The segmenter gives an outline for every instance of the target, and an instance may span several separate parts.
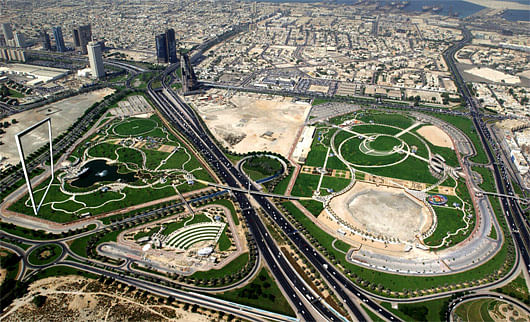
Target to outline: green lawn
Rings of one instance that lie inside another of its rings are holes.
[[[390,303],[386,302],[382,302],[382,306],[394,313],[399,317],[405,321],[427,321],[431,322],[440,321],[445,321],[445,313],[448,307],[449,302],[448,298],[444,298],[440,299],[410,304],[404,304],[400,303],[397,310],[391,308]]]
[[[314,200],[300,200],[300,203],[310,212],[315,216],[317,216],[321,213],[324,208],[322,203],[318,201]]]
[[[221,200],[216,200],[212,202],[208,203],[209,204],[218,204],[226,207],[229,209],[232,216],[233,220],[236,225],[239,225],[240,223],[235,210],[234,205],[231,200],[225,199],[219,199]]]
[[[388,136],[379,136],[369,144],[371,148],[372,148],[378,151],[392,151],[395,146],[399,146],[402,142],[400,140],[394,137]]]
[[[496,292],[502,293],[511,296],[520,300],[530,306],[530,296],[529,291],[526,284],[525,278],[522,272],[519,276],[508,284],[500,288],[495,289]]]
[[[118,155],[118,160],[121,162],[130,164],[134,164],[138,167],[136,168],[141,168],[143,163],[143,158],[141,152],[137,150],[129,148],[123,147],[121,147],[117,149]],[[134,166],[130,168],[134,169]]]
[[[287,188],[294,171],[295,170],[291,169],[288,175],[279,182],[276,186],[273,191],[273,193],[280,194],[284,194]]]
[[[495,184],[494,178],[491,170],[490,169],[476,166],[471,168],[473,169],[472,170],[476,172],[481,176],[483,181],[482,182],[479,186],[479,187],[485,191],[490,192],[496,192],[497,190]]]
[[[258,275],[253,279],[251,283],[241,288],[222,293],[216,294],[214,296],[225,300],[266,310],[290,316],[295,316],[294,312],[273,279],[271,278],[270,274],[266,268],[262,268]]]
[[[71,275],[76,275],[85,277],[87,278],[96,279],[99,277],[95,274],[89,273],[78,269],[67,266],[61,265],[55,265],[40,271],[31,277],[31,280],[34,281],[45,278],[50,277],[55,277]]]
[[[262,179],[273,175],[282,171],[283,169],[282,165],[278,160],[265,156],[255,156],[251,158],[246,160],[243,165],[243,170],[250,175],[251,179],[256,180]]]
[[[228,236],[227,236],[226,232],[228,228],[230,227],[226,226],[223,231],[218,241],[219,250],[222,251],[228,250],[231,247],[232,243]]]
[[[15,90],[9,88],[8,91],[9,89],[9,96],[15,98],[24,98],[25,96],[24,94]]]
[[[477,300],[471,301],[461,304],[456,308],[455,313],[456,315],[465,321],[471,321],[469,322],[480,321],[493,321],[489,315],[488,311],[488,307],[498,301],[491,299],[479,299]]]
[[[364,122],[368,122],[373,121],[374,123],[387,124],[399,127],[403,129],[407,128],[413,124],[413,119],[407,116],[398,113],[394,113],[382,112],[371,110],[364,110],[357,113],[358,117],[356,118]]]
[[[433,234],[423,241],[426,243],[424,244],[432,246],[439,245],[447,234],[449,232],[453,233],[460,228],[465,227],[465,223],[462,218],[463,214],[460,210],[444,207],[432,206],[435,211],[438,219],[438,224]],[[471,225],[467,231],[467,233],[461,232],[457,235],[450,237],[449,240],[451,241],[449,245],[454,245],[459,242],[466,238],[473,229],[473,226]]]
[[[157,127],[158,123],[155,120],[147,119],[132,118],[125,121],[121,122],[113,128],[114,133],[118,135],[125,136],[130,136],[141,135],[150,131]]]
[[[62,253],[62,248],[55,244],[50,244],[48,245],[43,245],[36,248],[29,254],[28,260],[31,264],[36,265],[44,265],[52,262],[58,258]]]

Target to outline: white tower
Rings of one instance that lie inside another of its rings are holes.
[[[103,62],[102,55],[101,45],[96,42],[89,42],[87,45],[87,49],[88,53],[90,66],[93,77],[99,78],[103,77],[105,74]]]

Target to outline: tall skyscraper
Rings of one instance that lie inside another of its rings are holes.
[[[183,93],[187,93],[196,89],[197,83],[197,79],[192,66],[188,54],[183,53],[180,60],[181,74],[181,78]]]
[[[93,76],[97,78],[102,78],[105,74],[102,55],[101,45],[97,42],[89,42],[86,47],[87,49],[89,60],[91,71]]]
[[[2,32],[4,36],[5,41],[7,44],[9,40],[13,39],[13,34],[11,26],[9,23],[2,23]]]
[[[165,33],[157,35],[155,38],[156,43],[157,57],[157,61],[160,63],[174,63],[178,62],[176,45],[175,32],[173,29],[168,29]]]
[[[50,38],[48,34],[45,30],[41,30],[40,34],[40,38],[42,46],[44,50],[51,51],[51,43]]]
[[[168,62],[166,46],[166,35],[164,34],[160,34],[155,37],[156,44],[157,58],[157,62],[160,63],[166,63]]]
[[[53,27],[52,30],[56,44],[56,48],[57,52],[66,52],[66,50],[67,50],[65,45],[63,36],[62,32],[62,28],[59,26],[55,27]]]
[[[17,31],[17,32],[14,33],[14,38],[16,47],[23,48],[27,47],[26,46],[26,44],[25,35],[22,33]]]
[[[175,32],[174,29],[168,29],[165,34],[166,36],[166,47],[168,59],[169,64],[170,63],[177,63],[176,46]]]
[[[92,39],[91,25],[89,23],[88,25],[80,26],[76,28],[73,29],[74,41],[76,51],[80,52],[83,54],[87,54],[87,45]]]

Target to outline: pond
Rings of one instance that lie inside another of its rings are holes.
[[[123,182],[130,182],[135,181],[135,173],[131,172],[127,173],[118,173],[118,166],[114,165],[110,165],[104,160],[99,159],[88,162],[82,167],[88,169],[75,180],[71,184],[76,187],[89,187],[98,182],[114,182],[118,181]]]

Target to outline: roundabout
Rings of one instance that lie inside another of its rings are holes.
[[[42,266],[50,264],[54,262],[63,255],[63,248],[55,244],[47,244],[45,245],[41,245],[36,247],[31,250],[28,256],[28,263],[35,266]]]

